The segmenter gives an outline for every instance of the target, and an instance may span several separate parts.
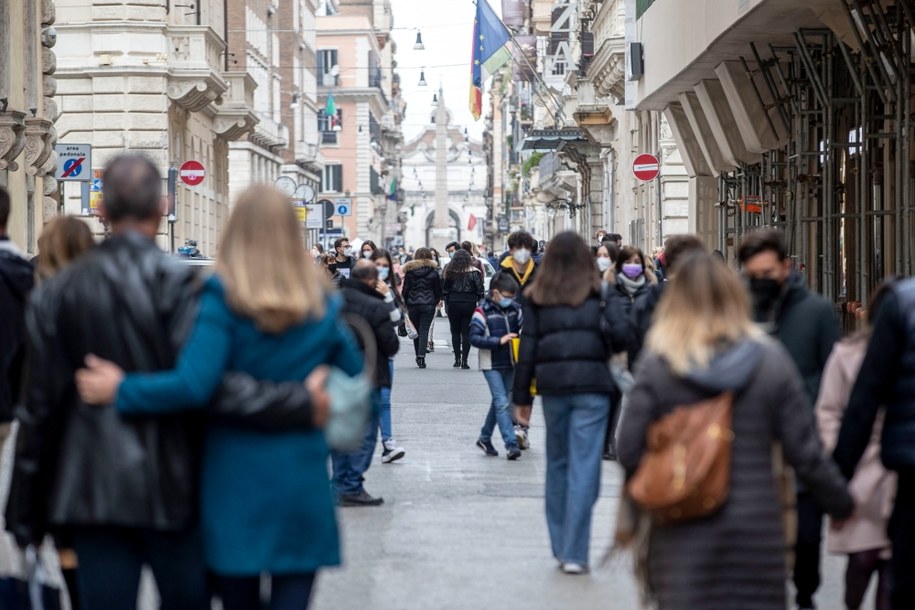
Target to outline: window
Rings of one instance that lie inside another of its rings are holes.
[[[385,194],[385,190],[383,185],[379,173],[373,168],[375,167],[370,167],[370,190],[373,195],[381,195]]]
[[[339,85],[339,75],[338,54],[338,50],[328,50],[319,50],[317,56],[317,73],[319,85],[326,87],[335,87]]]
[[[343,191],[343,172],[341,164],[329,164],[324,167],[321,191],[327,193],[338,193]]]
[[[338,109],[335,118],[329,117],[324,110],[319,111],[318,116],[318,130],[321,134],[321,138],[322,144],[338,144],[338,134],[342,129],[342,109]]]

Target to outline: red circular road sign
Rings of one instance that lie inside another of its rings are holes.
[[[649,181],[654,179],[660,174],[660,165],[658,160],[655,156],[648,154],[640,154],[635,159],[633,163],[633,172],[636,178],[643,181]]]
[[[180,166],[179,173],[180,179],[186,184],[190,186],[195,186],[199,184],[204,180],[205,174],[205,169],[202,163],[195,160],[190,160],[185,162]]]

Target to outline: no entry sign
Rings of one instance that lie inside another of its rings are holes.
[[[199,184],[204,180],[205,174],[205,169],[202,163],[195,160],[190,160],[185,162],[180,166],[179,173],[180,179],[186,184],[190,186],[195,186]]]
[[[636,178],[642,181],[650,181],[656,178],[660,172],[660,167],[658,159],[654,156],[650,154],[639,154],[633,162],[633,172]]]

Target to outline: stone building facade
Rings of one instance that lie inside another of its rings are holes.
[[[13,203],[8,231],[13,241],[31,254],[35,253],[42,224],[57,212],[57,183],[54,177],[56,158],[54,151],[57,135],[54,124],[58,116],[58,106],[54,98],[57,85],[55,78],[57,34],[54,25],[56,17],[54,2],[50,0],[25,0],[16,2],[0,1],[0,184],[10,191]]]

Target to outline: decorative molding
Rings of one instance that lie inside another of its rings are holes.
[[[41,24],[45,27],[52,25],[56,22],[56,7],[53,0],[43,0],[41,3]]]
[[[52,49],[46,47],[42,47],[41,50],[42,74],[49,75],[56,72],[57,66],[56,56]]]
[[[214,131],[220,137],[228,141],[233,141],[252,131],[257,123],[256,117],[241,117],[235,118],[229,117],[227,118],[217,118],[214,123]]]
[[[25,113],[9,109],[5,112],[0,114],[0,170],[18,171],[18,165],[15,161],[25,146]]]
[[[218,98],[221,92],[212,87],[207,83],[202,80],[190,80],[186,81],[174,82],[168,85],[167,92],[168,97],[178,105],[183,108],[191,112],[196,112],[201,110]]]
[[[52,122],[42,117],[27,117],[25,121],[25,144],[24,148],[25,152],[26,172],[31,176],[39,176],[42,172],[42,167],[53,149],[51,141],[56,135],[54,131]]]

